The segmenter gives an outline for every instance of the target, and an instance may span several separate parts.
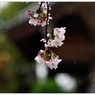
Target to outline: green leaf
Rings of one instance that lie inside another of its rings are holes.
[[[52,59],[53,57],[54,59],[55,55],[52,51],[51,56]]]

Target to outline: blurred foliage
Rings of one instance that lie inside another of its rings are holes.
[[[7,38],[5,34],[1,32],[0,35],[0,51],[7,51],[5,50],[9,51],[13,58],[14,57],[17,61],[17,58],[20,62],[23,60],[24,60],[25,60],[20,53],[20,52],[17,48],[12,42],[13,41],[10,42]],[[21,60],[18,59],[23,59]]]
[[[33,3],[34,2],[25,3],[27,2],[11,2],[2,10],[0,18],[4,21],[9,20],[7,19],[12,19],[14,16],[18,15],[20,10],[21,10]]]
[[[31,72],[28,72],[26,75],[25,71],[29,71],[29,69],[30,68],[25,68],[25,66],[28,67],[30,67],[29,63],[20,52],[16,46],[10,41],[9,41],[4,33],[0,32],[0,93],[10,93],[19,92],[19,90],[21,87],[22,86],[23,86],[23,83],[26,83],[25,86],[28,84],[30,84],[31,86],[31,82],[28,83],[27,80],[28,79],[29,80],[29,78],[26,77],[31,76],[30,75],[29,73],[33,74]],[[24,72],[22,68],[22,66],[24,68]],[[19,75],[22,76],[24,76],[20,78]],[[28,78],[26,80],[25,78],[26,78]],[[23,78],[23,82],[22,80]],[[22,81],[22,85],[21,84]]]
[[[45,82],[38,82],[34,83],[34,86],[33,84],[30,92],[33,93],[66,93],[65,89],[64,91],[61,90],[55,82],[54,79],[50,78]]]

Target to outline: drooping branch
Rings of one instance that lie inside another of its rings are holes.
[[[53,29],[51,33],[52,35],[52,39],[54,39],[54,34],[53,36],[54,31]]]
[[[39,12],[41,10],[42,2],[41,3],[39,8]]]
[[[29,19],[29,24],[36,26],[37,25],[41,25],[42,27],[45,26],[45,38],[41,39],[40,41],[46,42],[45,43],[45,50],[43,50],[41,49],[38,54],[35,58],[35,59],[37,62],[49,67],[50,69],[54,69],[52,68],[56,69],[58,64],[63,60],[58,58],[60,57],[54,53],[50,48],[51,47],[55,47],[57,48],[58,46],[62,46],[63,42],[61,41],[65,40],[65,34],[64,36],[65,31],[65,27],[58,28],[54,28],[51,32],[48,32],[48,29],[49,19],[52,19],[52,17],[50,17],[49,10],[50,10],[49,3],[47,2],[41,2],[39,5],[39,9],[37,10],[31,11],[27,11],[28,16],[29,14],[30,21]]]
[[[46,25],[46,33],[45,31],[46,39],[46,45],[48,40],[47,38],[47,34],[48,22],[48,16],[49,12],[48,14],[49,10],[49,5],[47,1],[47,14]]]

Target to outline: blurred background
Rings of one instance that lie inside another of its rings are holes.
[[[29,19],[26,13],[27,10],[37,10],[39,7],[37,2],[1,2],[0,0],[0,93],[94,93],[95,91],[95,2],[50,2],[49,5],[52,8],[50,12],[53,19],[49,21],[51,22],[50,23],[48,27],[48,31],[51,31],[53,28],[58,27],[58,28],[62,27],[66,27],[66,31],[65,36],[66,38],[63,46],[56,48],[51,48],[63,61],[59,64],[57,69],[55,70],[51,70],[47,67],[37,63],[34,59],[38,53],[39,49],[44,49],[44,43],[39,41],[44,37],[45,33],[44,32],[45,28],[40,26],[35,26],[28,24]]]

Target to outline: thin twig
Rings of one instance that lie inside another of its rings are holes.
[[[53,29],[51,35],[52,33],[52,39],[54,39],[54,34],[53,36],[54,31]]]
[[[42,2],[41,3],[39,9],[38,11],[37,9],[37,13],[39,13],[38,18],[39,18],[41,10]]]
[[[42,2],[41,3],[39,8],[39,12],[41,10]]]
[[[46,39],[46,45],[47,43],[48,38],[47,40],[47,34],[48,22],[48,17],[49,5],[47,1],[47,15],[46,26],[46,33],[45,31]]]

